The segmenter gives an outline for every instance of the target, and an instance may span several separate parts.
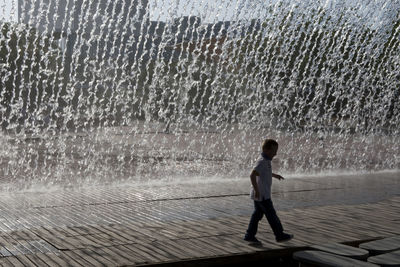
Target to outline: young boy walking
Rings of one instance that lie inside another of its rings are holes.
[[[272,172],[271,161],[276,154],[278,149],[278,144],[275,140],[267,139],[262,143],[262,153],[250,175],[251,183],[252,184],[251,197],[254,201],[254,206],[255,208],[250,220],[249,226],[245,235],[244,240],[255,243],[262,243],[255,238],[257,231],[259,222],[262,218],[265,215],[273,231],[277,242],[287,241],[293,238],[293,235],[285,233],[279,218],[276,213],[271,198],[271,193],[272,177],[273,177],[279,180],[285,179],[281,176]]]

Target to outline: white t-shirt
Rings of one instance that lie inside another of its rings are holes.
[[[255,165],[254,170],[261,176],[257,176],[256,179],[258,187],[259,193],[259,198],[257,199],[254,198],[255,193],[253,188],[251,189],[251,193],[250,195],[252,200],[259,201],[260,201],[272,198],[271,197],[272,175],[272,171],[271,160],[268,160],[261,156],[260,156]]]

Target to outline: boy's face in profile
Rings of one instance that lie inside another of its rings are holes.
[[[273,159],[273,158],[277,153],[278,150],[278,146],[272,146],[272,147],[264,149],[263,151],[269,158]]]

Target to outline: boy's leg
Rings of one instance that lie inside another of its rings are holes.
[[[257,232],[258,228],[258,224],[259,222],[262,218],[264,214],[260,204],[262,202],[254,201],[254,208],[255,208],[250,220],[248,228],[246,232],[245,239],[249,239],[254,238]]]
[[[271,199],[268,199],[261,202],[260,205],[274,233],[275,237],[280,237],[283,233],[283,227],[279,218],[277,215],[275,210]]]

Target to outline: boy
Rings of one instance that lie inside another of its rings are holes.
[[[276,154],[278,149],[278,144],[275,140],[267,139],[263,143],[261,156],[258,160],[250,176],[252,186],[251,197],[254,201],[254,205],[255,209],[251,217],[250,221],[244,240],[255,243],[261,243],[255,236],[257,232],[259,222],[262,218],[265,215],[274,233],[277,242],[287,241],[293,238],[293,235],[284,233],[283,228],[274,208],[271,199],[271,193],[272,177],[276,178],[279,180],[285,179],[280,175],[272,173],[271,161]]]

